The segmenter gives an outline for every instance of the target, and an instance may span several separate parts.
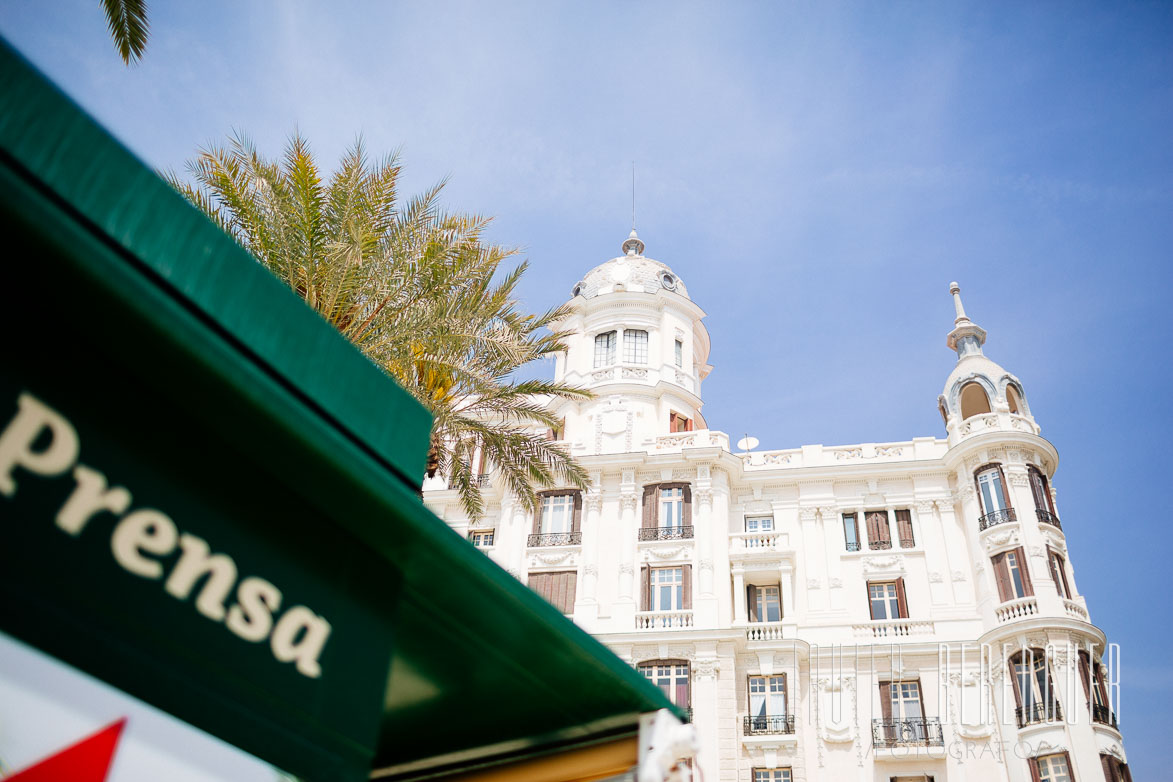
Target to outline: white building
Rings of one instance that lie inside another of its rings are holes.
[[[698,762],[707,781],[890,780],[1056,782],[1130,779],[1111,703],[1115,668],[1103,632],[1089,621],[1050,484],[1059,456],[1040,432],[1020,380],[982,354],[985,332],[965,315],[956,283],[951,286],[957,316],[947,343],[959,356],[938,400],[947,435],[896,442],[738,452],[725,433],[708,429],[702,411],[701,385],[711,369],[704,313],[668,266],[644,256],[644,245],[633,230],[619,256],[589,271],[573,289],[567,352],[556,361],[555,378],[591,388],[596,399],[556,407],[565,425],[555,434],[592,473],[591,491],[545,491],[537,519],[498,488],[491,488],[486,517],[472,526],[441,480],[427,487],[426,502],[452,526],[664,688],[678,705],[690,707],[702,742]]]

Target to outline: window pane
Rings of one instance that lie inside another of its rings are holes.
[[[1070,772],[1064,755],[1051,755],[1049,756],[1041,757],[1036,760],[1042,782],[1070,782]]]
[[[628,363],[647,364],[648,332],[640,330],[624,330],[624,361]]]
[[[615,349],[616,333],[613,331],[600,334],[595,337],[595,349],[594,366],[597,367],[609,365],[615,363]]]
[[[679,340],[675,340],[675,362],[677,367],[683,367],[683,343]]]
[[[1006,562],[1011,578],[1015,596],[1019,598],[1025,597],[1026,593],[1021,574],[1018,560],[1015,552],[1008,552],[1006,555]]]
[[[854,515],[844,515],[843,520],[845,538],[849,548],[853,546],[858,546],[857,528]]]

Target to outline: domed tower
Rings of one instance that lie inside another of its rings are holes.
[[[978,430],[1004,427],[1037,434],[1039,429],[1032,416],[1020,380],[983,354],[982,348],[986,339],[986,331],[969,319],[963,307],[958,283],[952,282],[950,286],[956,313],[954,329],[947,335],[947,345],[958,354],[958,362],[948,378],[939,400],[939,408],[949,434],[950,445],[956,444],[960,438]]]
[[[1105,635],[1091,622],[1066,545],[1065,522],[1061,525],[1051,484],[1059,458],[1054,446],[1040,436],[1020,381],[981,352],[987,333],[965,314],[958,284],[950,283],[957,318],[946,342],[959,355],[938,402],[949,434],[946,458],[958,519],[968,546],[982,631],[978,641],[982,646],[1001,740],[1065,748],[1030,760],[1053,769],[1079,767],[1078,779],[1098,774],[1103,757],[1122,758],[1121,737],[1107,699]],[[1011,768],[1011,782],[1027,782],[1027,766]]]
[[[563,418],[565,428],[560,436],[569,441],[575,455],[631,452],[648,448],[659,436],[708,428],[702,413],[701,384],[712,368],[707,362],[710,347],[709,334],[701,322],[706,314],[691,300],[684,282],[666,265],[643,255],[645,246],[634,229],[622,244],[622,254],[590,270],[573,288],[569,316],[558,325],[572,335],[566,339],[567,350],[556,359],[555,380],[592,389],[597,398],[584,403],[564,402],[556,412]]]

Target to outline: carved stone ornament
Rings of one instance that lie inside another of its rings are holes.
[[[959,489],[958,493],[964,503],[971,501],[975,498],[975,488],[967,482]]]
[[[586,575],[597,576],[599,571],[597,565],[593,564],[589,564],[584,567],[584,574]]]
[[[703,488],[698,488],[693,493],[694,499],[698,504],[711,506],[713,501],[713,493],[711,489]]]
[[[787,453],[767,453],[763,455],[762,460],[763,464],[776,466],[781,465],[790,464],[794,455]]]
[[[702,657],[696,659],[693,665],[693,670],[698,680],[714,680],[718,677],[720,666],[718,658],[714,657]]]
[[[650,547],[645,550],[645,561],[650,561],[650,556],[660,560],[667,560],[679,558],[688,548],[680,545],[671,547]]]
[[[1042,547],[1037,545],[1033,545],[1028,547],[1028,553],[1032,556],[1039,557],[1043,557],[1044,553]]]
[[[532,554],[530,558],[531,566],[548,566],[562,564],[568,561],[571,557],[571,552],[566,550],[556,552]]]
[[[864,557],[862,561],[863,570],[865,573],[888,572],[904,572],[905,568],[903,555],[897,554],[892,555],[878,556],[872,556]]]
[[[829,586],[832,588],[843,588],[843,582],[841,578],[831,578],[829,581]]]
[[[633,565],[629,563],[621,563],[619,566],[619,573],[626,575],[633,575],[634,571]]]
[[[818,511],[825,522],[833,522],[838,520],[839,512],[837,508],[832,506],[823,506],[818,508]]]
[[[915,506],[918,514],[923,517],[931,517],[936,504],[934,501],[918,501]]]
[[[632,379],[646,379],[648,375],[648,370],[646,369],[624,367],[622,370],[622,377]]]
[[[698,566],[699,570],[704,571],[713,571],[714,567],[714,563],[712,559],[703,559],[699,561]]]
[[[815,508],[801,508],[799,511],[799,519],[803,522],[814,522],[816,519],[817,513]]]
[[[602,370],[593,372],[591,376],[594,381],[600,381],[614,378],[614,371],[611,369]]]
[[[1068,666],[1070,655],[1069,644],[1057,644],[1047,648],[1047,656],[1055,666],[1064,667]]]
[[[710,479],[711,475],[710,465],[706,464],[699,464],[697,468],[697,476],[699,480],[705,480]]]
[[[1007,477],[1012,486],[1017,487],[1027,487],[1029,484],[1028,476],[1024,473],[1013,472]]]
[[[939,571],[933,571],[929,573],[929,581],[933,583],[942,583],[944,579]]]
[[[972,455],[965,458],[964,463],[967,471],[971,473],[973,469],[977,464],[980,458],[976,455]]]
[[[958,570],[953,570],[951,576],[953,582],[964,582],[966,579],[965,575],[962,571]]]
[[[1020,542],[1019,537],[1018,530],[1013,528],[1009,529],[1000,530],[995,526],[990,533],[985,534],[984,543],[987,552],[991,552],[999,548],[1016,545]]]
[[[601,492],[590,492],[585,495],[585,504],[589,512],[601,512],[604,500]]]
[[[621,510],[633,510],[637,509],[640,501],[639,495],[634,494],[622,494],[620,497],[620,502]]]
[[[806,584],[807,588],[812,590],[820,588],[821,584],[820,579],[816,578],[808,578]]]

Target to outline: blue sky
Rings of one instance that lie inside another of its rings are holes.
[[[1173,4],[1165,3],[593,3],[153,3],[151,44],[141,65],[126,69],[115,57],[96,1],[0,2],[0,32],[152,166],[177,169],[201,146],[240,128],[273,154],[296,126],[324,162],[333,162],[360,131],[375,154],[401,148],[409,193],[451,174],[447,205],[496,216],[493,238],[523,248],[534,266],[522,289],[533,310],[561,302],[585,270],[616,254],[630,224],[630,165],[637,163],[639,230],[650,256],[674,266],[708,316],[715,370],[705,385],[706,415],[713,428],[757,436],[766,449],[943,436],[935,399],[956,358],[943,344],[953,318],[947,283],[960,281],[969,315],[990,332],[985,352],[1023,380],[1032,410],[1062,457],[1055,483],[1076,576],[1096,621],[1123,649],[1123,726],[1137,779],[1155,778],[1173,712],[1173,670],[1168,665],[1173,613],[1164,585],[1170,542],[1170,316],[1173,246]]]

